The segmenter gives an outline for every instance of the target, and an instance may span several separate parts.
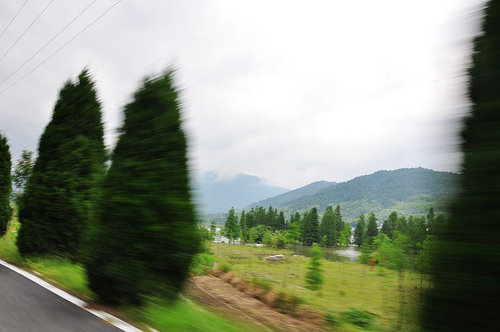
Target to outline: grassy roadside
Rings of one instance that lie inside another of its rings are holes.
[[[160,331],[185,331],[200,332],[204,331],[213,332],[223,331],[234,332],[242,332],[256,330],[252,326],[233,320],[229,320],[216,313],[209,310],[181,296],[175,303],[168,303],[155,299],[149,300],[143,308],[131,307],[125,307],[111,308],[110,312],[123,319],[133,323],[140,328],[146,330],[150,326]],[[0,238],[0,258],[17,266],[36,272],[49,282],[91,303],[96,297],[88,287],[84,268],[80,265],[65,259],[54,257],[34,257],[24,258],[20,255],[16,246],[16,237],[20,226],[16,217],[14,217],[6,234]]]
[[[303,305],[314,311],[328,314],[342,330],[349,331],[369,330],[349,323],[350,315],[356,315],[360,312],[368,312],[374,315],[375,324],[370,330],[394,331],[398,329],[397,324],[400,313],[400,302],[399,277],[397,271],[390,270],[382,267],[372,267],[358,263],[328,261],[323,259],[322,264],[324,283],[321,291],[311,291],[305,287],[305,276],[310,259],[306,257],[293,255],[293,251],[262,247],[214,243],[210,243],[210,249],[213,253],[218,266],[229,268],[241,278],[247,281],[262,284],[276,292],[283,292],[298,297],[303,301]],[[404,331],[416,331],[417,315],[419,303],[419,275],[411,272],[406,272],[403,282],[404,297],[403,306]],[[280,253],[285,255],[285,260],[278,262],[264,262],[263,257]]]

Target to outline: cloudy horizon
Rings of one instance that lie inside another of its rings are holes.
[[[467,109],[464,72],[469,61],[472,38],[478,33],[477,18],[473,13],[483,2],[478,0],[423,1],[409,4],[398,1],[319,1],[314,3],[302,1],[153,1],[123,0],[60,52],[20,82],[0,94],[0,129],[9,139],[13,159],[17,159],[22,149],[36,150],[39,137],[48,122],[60,88],[66,80],[75,78],[84,67],[88,67],[94,75],[102,104],[107,146],[112,149],[121,120],[121,110],[144,77],[157,73],[170,66],[177,68],[177,83],[182,92],[186,130],[190,139],[190,158],[195,177],[208,172],[216,172],[220,179],[228,179],[240,174],[256,175],[268,184],[291,189],[319,180],[342,182],[374,171],[411,167],[422,167],[445,171],[458,171],[459,156],[455,147],[460,118]],[[66,2],[55,0],[32,27],[0,62],[0,83],[89,4],[91,0]],[[97,1],[50,45],[10,79],[0,86],[0,92],[23,76],[114,4],[116,0]],[[29,2],[0,39],[0,57],[50,1]],[[6,26],[24,1],[20,0],[0,4],[0,32]]]

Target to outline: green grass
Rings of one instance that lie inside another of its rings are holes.
[[[17,218],[14,218],[9,225],[7,232],[4,236],[0,238],[0,258],[5,260],[16,265],[23,265],[24,261],[20,254],[16,245],[16,239],[20,224],[17,222]]]
[[[87,299],[93,299],[94,295],[87,285],[87,280],[84,267],[65,259],[57,257],[35,257],[27,260],[26,266],[35,271],[36,271],[46,278],[55,282],[59,285],[66,289],[81,295]]]
[[[144,308],[143,315],[150,325],[161,331],[175,331],[198,332],[217,332],[221,331],[236,332],[251,331],[255,329],[233,320],[229,321],[218,314],[214,313],[187,299],[181,299],[174,304],[170,305],[163,303],[156,303],[153,301],[149,302]]]
[[[349,311],[351,307],[367,311],[376,315],[376,324],[380,330],[391,331],[396,330],[397,319],[399,315],[399,280],[397,272],[380,267],[373,268],[359,263],[322,261],[322,268],[324,272],[324,282],[323,287],[319,292],[308,290],[305,286],[305,276],[310,258],[302,256],[293,256],[292,251],[260,247],[212,243],[210,248],[218,265],[230,264],[234,272],[244,279],[250,281],[257,279],[270,283],[274,291],[287,293],[298,296],[305,301],[305,305],[315,311],[340,313]],[[406,272],[404,281],[405,301],[405,311],[403,316],[405,321],[406,330],[413,328],[416,323],[416,314],[419,302],[418,292],[419,278],[417,274]],[[266,256],[280,253],[285,254],[285,260],[278,262],[267,262],[262,259]],[[350,331],[355,331],[359,329],[346,323],[344,329]]]
[[[238,332],[251,331],[256,329],[233,320],[229,320],[185,298],[181,299],[172,304],[156,300],[151,300],[146,303],[143,308],[135,307],[127,307],[113,308],[123,318],[137,322],[141,322],[141,328],[145,328],[146,324],[160,331],[203,331],[214,332],[219,331]],[[16,241],[19,224],[15,217],[9,227],[7,234],[0,238],[0,258],[13,264],[36,271],[48,281],[87,300],[91,300],[96,297],[89,288],[84,267],[67,259],[59,257],[31,257],[23,258],[20,254],[16,245]]]

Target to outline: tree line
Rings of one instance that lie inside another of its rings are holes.
[[[32,162],[32,154],[24,150],[13,175],[18,192],[17,199],[20,228],[16,242],[22,256],[45,255],[58,255],[82,263],[86,269],[90,288],[101,301],[112,303],[141,303],[146,296],[157,295],[174,298],[181,289],[187,276],[193,255],[199,251],[199,235],[196,229],[195,211],[191,198],[186,154],[187,140],[181,126],[182,117],[178,91],[174,84],[175,72],[170,69],[160,75],[144,79],[130,102],[123,108],[124,118],[114,150],[111,154],[105,149],[101,106],[95,84],[89,72],[84,69],[75,81],[67,81],[61,89],[50,120],[39,140],[37,158]],[[7,221],[11,218],[11,161],[6,137],[0,135],[0,232],[5,234]]]
[[[283,211],[279,211],[271,206],[267,209],[258,205],[248,211],[243,210],[238,218],[234,208],[230,208],[224,227],[221,232],[221,235],[225,236],[231,241],[238,239],[247,243],[265,243],[267,244],[274,243],[281,248],[290,243],[301,244],[310,246],[314,243],[320,243],[324,246],[331,247],[339,245],[348,245],[351,234],[351,225],[343,221],[339,205],[334,210],[332,206],[327,206],[320,220],[316,206],[303,214],[296,212],[286,219]],[[212,225],[216,224],[213,220]]]

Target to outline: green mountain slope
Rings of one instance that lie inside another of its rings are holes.
[[[386,218],[391,211],[395,211],[403,215],[426,213],[431,206],[436,212],[443,211],[449,198],[453,195],[458,175],[450,172],[439,172],[422,168],[407,168],[389,171],[381,171],[368,175],[357,177],[349,181],[328,186],[314,193],[286,201],[277,199],[279,196],[250,205],[268,206],[270,202],[274,202],[273,206],[290,214],[296,211],[305,211],[316,205],[321,213],[330,204],[341,206],[344,218],[348,221],[355,221],[360,213],[375,212],[380,219]]]
[[[304,186],[270,198],[268,198],[252,204],[249,206],[281,206],[286,204],[286,203],[304,196],[314,194],[321,190],[331,186],[337,185],[335,182],[321,181],[317,181]]]

